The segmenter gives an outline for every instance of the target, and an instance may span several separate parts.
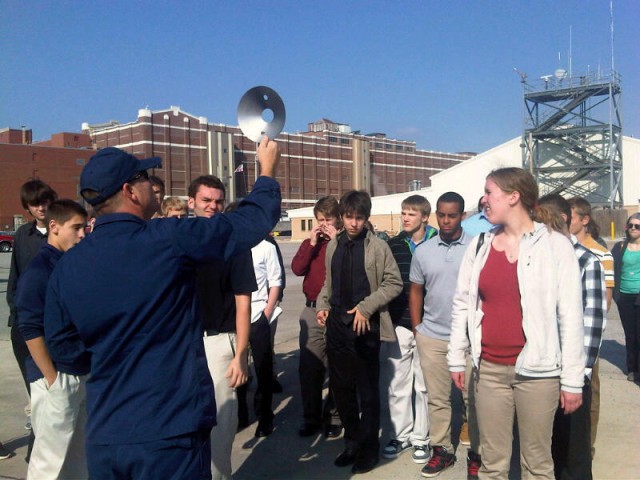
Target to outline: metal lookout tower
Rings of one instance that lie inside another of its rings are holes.
[[[523,152],[523,166],[532,172],[539,184],[541,194],[560,193],[567,197],[580,196],[585,198],[593,205],[616,207],[622,204],[621,180],[622,176],[622,132],[619,99],[621,93],[620,76],[612,69],[609,74],[591,73],[575,77],[563,69],[557,69],[553,75],[546,75],[533,82],[527,81],[526,74],[519,72],[524,91],[525,117],[525,126],[522,144]]]

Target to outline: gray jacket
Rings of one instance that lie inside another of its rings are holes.
[[[361,301],[357,306],[359,311],[364,317],[369,318],[378,311],[380,315],[380,337],[381,341],[391,342],[396,340],[394,329],[388,309],[388,304],[402,292],[403,284],[398,266],[387,243],[377,237],[368,230],[365,240],[365,269],[370,286],[371,294]],[[316,306],[317,310],[330,310],[329,300],[332,294],[331,261],[336,249],[338,239],[346,232],[342,232],[328,243],[326,253],[326,273],[324,285],[318,297]]]

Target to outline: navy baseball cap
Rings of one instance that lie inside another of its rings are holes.
[[[89,204],[96,205],[101,203],[118,192],[124,184],[138,173],[148,169],[161,166],[161,158],[155,157],[139,160],[132,155],[120,149],[113,147],[107,147],[94,154],[82,171],[80,179],[80,193]]]

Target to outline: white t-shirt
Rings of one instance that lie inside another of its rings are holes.
[[[259,319],[266,306],[270,287],[279,287],[282,285],[281,270],[277,254],[276,247],[268,241],[264,240],[251,249],[254,269],[258,289],[252,293],[251,306],[251,322],[254,323]],[[272,315],[272,319],[276,316]]]

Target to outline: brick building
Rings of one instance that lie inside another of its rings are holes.
[[[278,138],[282,154],[278,180],[282,186],[283,210],[311,205],[321,196],[330,194],[338,196],[352,188],[368,190],[373,196],[402,192],[429,185],[431,175],[458,164],[473,155],[466,153],[444,153],[417,149],[415,142],[390,139],[381,133],[366,135],[351,131],[350,126],[323,119],[308,125],[308,131],[304,133],[282,133]],[[163,160],[162,168],[155,169],[154,173],[166,181],[167,195],[185,196],[191,179],[203,174],[212,174],[220,177],[227,186],[227,199],[241,198],[251,189],[256,179],[255,144],[242,135],[238,127],[209,123],[205,117],[197,117],[183,111],[177,106],[165,110],[153,111],[146,109],[139,110],[137,120],[129,123],[83,124],[82,131],[91,136],[94,146],[99,149],[109,146],[122,148],[140,157],[160,156]]]
[[[49,184],[58,194],[60,198],[69,198],[80,201],[79,190],[79,176],[84,165],[94,153],[89,136],[81,133],[60,133],[52,135],[51,139],[43,142],[32,143],[32,133],[30,129],[15,129],[5,128],[0,131],[0,230],[12,230],[31,218],[21,205],[19,192],[22,184],[31,179],[40,179]]]

